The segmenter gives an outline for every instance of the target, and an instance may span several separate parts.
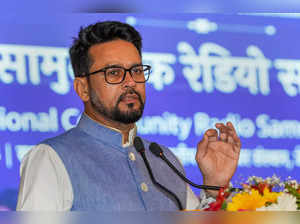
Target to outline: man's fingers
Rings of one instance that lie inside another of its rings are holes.
[[[210,129],[205,132],[202,140],[198,143],[196,156],[196,160],[197,160],[204,157],[207,152],[208,148],[208,146],[209,142],[216,141],[217,141],[218,137],[218,134],[216,130],[214,129]]]
[[[208,141],[210,142],[213,141],[217,141],[218,139],[218,134],[216,130],[214,129],[210,129],[206,131],[204,135],[206,135],[208,137]]]
[[[209,138],[206,134],[202,137],[204,138],[198,143],[197,148],[196,159],[198,162],[198,159],[203,158],[205,155],[207,151],[209,141],[208,137]]]
[[[215,125],[216,127],[219,131],[219,135],[218,137],[218,132],[214,129],[210,129],[206,131],[204,135],[205,135],[209,138],[208,139],[209,142],[218,141],[218,140],[232,144],[234,146],[235,150],[239,150],[241,146],[241,143],[239,138],[232,123],[231,122],[227,122],[226,125],[222,123],[218,123]]]
[[[223,123],[218,123],[216,124],[216,128],[219,130],[220,134],[219,139],[224,142],[227,142],[233,145],[235,149],[235,150],[239,150],[241,146],[241,143],[239,138],[232,123],[231,122],[227,122],[225,126]]]
[[[227,141],[229,144],[235,145],[235,142],[232,136],[230,135],[229,134]]]
[[[223,133],[225,132],[221,133],[220,132],[219,139],[220,140],[224,142],[227,142],[228,138],[228,137],[227,133]]]
[[[216,125],[216,129],[217,127],[220,133],[219,136],[219,140],[224,141],[222,142],[227,142],[228,140],[229,133],[230,129],[228,127],[221,123],[217,123]]]
[[[229,131],[230,137],[231,137],[233,142],[230,144],[233,144],[239,148],[240,150],[241,146],[240,138],[239,138],[233,125],[231,122],[227,122],[226,126],[227,124],[227,127],[231,130]]]

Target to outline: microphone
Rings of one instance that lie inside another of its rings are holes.
[[[215,190],[217,191],[224,187],[217,186],[203,185],[199,185],[194,183],[188,179],[179,171],[178,170],[165,156],[162,149],[161,148],[157,143],[151,143],[149,148],[152,153],[166,162],[169,167],[184,181],[192,186],[200,189],[209,190]],[[243,190],[239,188],[234,188],[231,190],[238,191]]]
[[[155,180],[151,167],[147,159],[145,154],[145,150],[144,145],[140,137],[136,136],[134,139],[134,146],[137,151],[138,152],[140,153],[145,164],[151,179],[152,183],[160,188],[165,191],[165,192],[173,197],[177,203],[179,208],[179,210],[183,210],[182,204],[181,203],[178,197],[172,192]]]

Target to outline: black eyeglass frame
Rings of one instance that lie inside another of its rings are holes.
[[[102,72],[104,73],[105,81],[110,84],[118,84],[122,83],[125,79],[127,73],[128,71],[130,75],[133,80],[137,83],[144,83],[148,81],[150,76],[151,71],[151,67],[150,65],[146,65],[140,64],[138,65],[134,65],[128,69],[125,68],[121,66],[111,66],[105,67],[90,73],[84,74],[83,77],[93,75],[97,73]],[[120,82],[114,83],[108,82],[106,72],[109,68],[110,69],[113,68],[119,68],[124,70],[125,71],[123,77]],[[146,69],[143,69],[143,73],[144,71],[148,71],[149,73],[148,77],[143,81],[138,81],[134,80],[134,79],[131,72],[132,72],[132,69],[140,66],[146,67]]]

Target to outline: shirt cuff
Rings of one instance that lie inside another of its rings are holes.
[[[209,207],[209,204],[216,201],[215,198],[206,193],[204,190],[201,190],[199,197],[200,204],[199,205],[197,209],[199,210],[203,210]]]

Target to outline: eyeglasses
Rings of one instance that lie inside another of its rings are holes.
[[[86,76],[96,74],[96,73],[103,72],[105,76],[105,81],[110,84],[119,84],[123,82],[128,71],[132,78],[136,83],[145,83],[149,78],[151,71],[151,66],[147,65],[135,65],[128,69],[120,66],[114,66],[106,67],[96,71],[86,74]]]

